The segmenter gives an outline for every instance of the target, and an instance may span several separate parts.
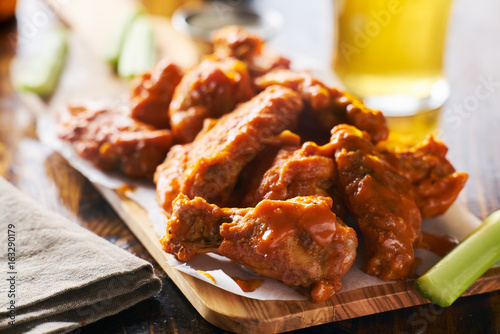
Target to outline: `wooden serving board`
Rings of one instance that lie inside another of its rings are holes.
[[[157,233],[145,210],[119,190],[113,190],[95,183],[96,187],[110,203],[132,231],[202,316],[212,324],[229,331],[241,333],[268,333],[283,332],[346,319],[428,303],[416,290],[411,280],[403,282],[390,282],[386,284],[361,288],[339,293],[324,303],[318,305],[308,301],[264,301],[247,298],[225,291],[205,282],[176,270],[168,264],[168,256],[162,250]],[[104,24],[109,16],[109,10],[119,11],[123,2],[118,0],[73,0],[66,6],[54,7],[61,18],[70,25],[73,31],[72,47],[63,79],[48,108],[52,108],[69,99],[76,98],[102,97],[109,93],[112,98],[127,85],[119,82],[96,55],[101,54],[98,49],[105,44],[104,38],[105,34],[99,34],[100,24]],[[156,26],[161,32],[162,56],[168,56],[185,66],[196,61],[200,56],[196,48],[196,44],[174,31],[167,20],[158,18]],[[500,267],[489,271],[472,286],[464,295],[478,294],[500,289]],[[73,75],[80,75],[78,85],[72,86]],[[25,99],[33,108],[33,97]],[[81,68],[92,75],[82,76]]]
[[[412,280],[395,282],[338,293],[324,303],[318,305],[308,301],[265,301],[247,298],[225,291],[205,282],[176,270],[168,264],[168,256],[162,249],[154,228],[145,210],[119,190],[113,190],[97,185],[95,185],[122,218],[137,237],[197,310],[207,321],[223,329],[239,333],[278,333],[346,319],[428,303],[416,290]],[[490,270],[465,292],[463,296],[488,292],[500,289],[500,266]]]

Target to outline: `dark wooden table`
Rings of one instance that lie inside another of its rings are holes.
[[[74,221],[113,243],[152,263],[163,283],[162,291],[153,297],[119,314],[86,326],[76,332],[90,333],[225,333],[204,320],[189,303],[108,204],[90,183],[58,154],[40,144],[36,137],[34,116],[24,107],[12,86],[9,76],[9,65],[17,50],[12,38],[18,25],[12,20],[0,25],[0,174],[30,196],[49,208]],[[464,201],[473,213],[482,218],[500,207],[500,39],[499,1],[494,0],[456,0],[447,56],[448,71],[452,89],[452,96],[443,111],[441,124],[444,138],[450,149],[449,156],[457,168],[470,174],[470,178],[460,200]],[[297,331],[301,333],[325,332],[332,333],[500,333],[500,291],[462,298],[446,309],[425,305],[328,324]]]

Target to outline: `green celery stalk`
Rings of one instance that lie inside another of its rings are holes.
[[[134,6],[128,10],[120,19],[114,29],[104,54],[105,60],[109,63],[114,67],[116,67],[118,63],[120,54],[122,50],[123,45],[131,25],[136,18],[144,13],[143,7],[139,6]]]
[[[152,69],[156,60],[156,50],[155,46],[153,28],[146,15],[141,15],[134,20],[126,36],[122,50],[119,57],[118,66],[118,73],[121,77],[128,78],[134,77]]]
[[[33,92],[41,96],[48,96],[52,94],[56,87],[65,64],[68,48],[68,39],[69,35],[67,29],[61,26],[57,26],[49,30],[43,38],[40,49],[24,63],[16,81],[16,86],[21,90]]]
[[[423,275],[415,281],[416,287],[420,294],[434,304],[444,307],[449,306],[495,263],[500,260],[500,210],[491,214],[487,219],[462,242]]]

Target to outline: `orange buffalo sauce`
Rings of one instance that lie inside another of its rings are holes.
[[[261,242],[259,244],[259,251],[264,252],[279,245],[281,240],[296,235],[302,231],[306,231],[317,244],[321,246],[325,246],[335,240],[337,229],[337,217],[331,210],[326,201],[295,202],[280,202],[263,200],[255,208],[254,215],[259,217],[266,222],[267,229],[262,236]]]
[[[236,277],[231,277],[238,285],[244,292],[252,292],[256,290],[262,283],[262,279],[249,279],[245,280],[240,278],[241,277],[234,276]]]
[[[134,186],[126,183],[124,184],[118,188],[116,189],[119,191],[124,193],[127,192],[132,192],[136,190],[137,188],[137,186]]]
[[[416,248],[420,248],[428,250],[442,257],[451,251],[459,242],[457,239],[451,236],[437,236],[424,232],[422,232],[420,237],[416,244]]]
[[[197,270],[198,272],[202,274],[208,278],[215,284],[216,282],[213,276],[206,272],[201,270]]]

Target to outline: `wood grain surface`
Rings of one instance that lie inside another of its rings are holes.
[[[70,167],[64,159],[38,142],[34,130],[34,117],[21,102],[13,89],[9,79],[9,64],[16,51],[11,35],[16,32],[16,22],[10,21],[0,26],[0,174],[47,207],[73,220],[119,246],[153,263],[164,285],[161,293],[118,315],[84,327],[80,332],[97,333],[223,333],[224,331],[206,322],[173,283],[98,191],[79,173]],[[500,208],[500,155],[498,151],[500,140],[500,68],[498,64],[500,23],[495,16],[500,10],[500,4],[495,1],[456,1],[448,54],[449,74],[453,91],[451,98],[443,113],[442,129],[454,165],[469,173],[471,177],[461,198],[475,214],[482,218],[492,211]],[[324,332],[337,333],[497,333],[500,326],[500,292],[460,298],[453,306],[443,309],[428,305],[416,306],[370,316],[336,322],[299,331],[303,333]],[[323,317],[320,322],[316,322],[312,314],[303,315],[311,323],[334,321],[332,314],[317,315]],[[290,308],[291,312],[300,310],[299,306],[287,306],[274,302],[268,309]],[[479,98],[476,93],[478,89],[490,89],[488,98]],[[405,286],[389,292],[405,294]],[[454,115],[459,115],[461,121],[450,121]],[[355,303],[349,308],[362,312]],[[19,19],[17,27],[22,28],[23,21]],[[373,304],[382,303],[376,299]]]

